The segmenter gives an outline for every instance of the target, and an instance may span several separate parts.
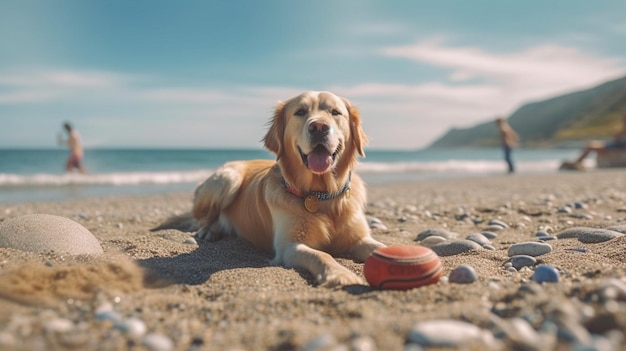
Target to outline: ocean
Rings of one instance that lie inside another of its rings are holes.
[[[230,160],[273,159],[273,155],[261,149],[237,150],[203,149],[86,149],[84,164],[88,174],[65,173],[64,168],[68,150],[62,149],[0,149],[0,203],[7,203],[56,200],[116,195],[133,195],[183,191],[193,192],[197,184],[205,179],[220,165]],[[460,178],[504,174],[506,170],[502,150],[498,148],[465,148],[444,150],[366,150],[366,157],[361,159],[357,171],[367,184],[382,184],[403,181],[415,181],[438,178]],[[561,161],[575,158],[580,150],[568,149],[515,149],[513,155],[518,173],[555,173]]]

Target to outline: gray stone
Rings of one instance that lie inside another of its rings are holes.
[[[552,247],[548,244],[537,242],[524,242],[522,243],[514,244],[509,247],[508,252],[508,256],[510,257],[518,255],[526,255],[535,257],[541,255],[546,254],[552,251]]]
[[[526,267],[535,265],[537,261],[534,257],[527,255],[514,255],[508,260],[517,271],[523,267]]]
[[[462,264],[453,269],[449,275],[449,282],[459,284],[470,284],[476,281],[478,277],[477,274],[472,266],[466,264]]]
[[[491,243],[489,239],[484,236],[483,234],[479,233],[471,233],[473,234],[469,234],[466,238],[468,240],[474,241],[475,242],[482,246],[487,245]]]
[[[540,230],[536,232],[535,235],[538,238],[550,236],[550,234],[546,231],[544,230]]]
[[[452,239],[456,239],[458,235],[457,233],[452,232],[442,229],[427,229],[417,235],[416,241],[421,241],[430,236],[438,236],[443,237],[449,240]]]
[[[617,226],[612,226],[605,229],[608,230],[609,230],[617,232],[624,234],[626,234],[626,225],[615,225]]]
[[[490,219],[488,223],[489,226],[495,225],[500,226],[503,228],[507,228],[510,226],[504,222],[497,219]]]
[[[468,240],[458,240],[454,241],[445,242],[432,246],[431,248],[437,255],[442,256],[450,256],[455,255],[472,250],[480,250],[483,248],[475,242]]]
[[[420,244],[427,247],[431,247],[433,246],[441,243],[447,241],[447,239],[443,237],[439,236],[428,236],[430,237],[426,237],[424,240],[420,241]]]
[[[598,243],[603,242],[619,237],[624,236],[624,234],[618,232],[607,230],[598,230],[591,232],[583,232],[578,236],[578,240],[583,243]]]
[[[80,224],[67,218],[45,214],[32,214],[18,217],[12,218],[0,223],[0,247],[15,249],[24,251],[37,252],[43,252],[54,251],[73,255],[84,254],[99,254],[103,253],[103,249],[97,239],[84,227]]]
[[[548,241],[557,240],[557,237],[553,236],[541,236],[537,238],[539,239],[539,240],[543,242],[544,241]]]
[[[500,231],[506,228],[499,225],[493,224],[495,225],[490,225],[482,229],[485,231],[495,232]]]
[[[486,231],[482,231],[481,234],[487,238],[487,239],[492,240],[496,238],[497,238],[497,234],[492,232]]]
[[[596,243],[606,241],[624,235],[624,234],[620,232],[607,229],[592,228],[586,227],[573,227],[564,230],[560,232],[556,235],[559,239],[578,238],[580,242],[587,243]]]

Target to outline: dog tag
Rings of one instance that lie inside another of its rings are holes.
[[[350,199],[351,194],[350,193],[350,188],[349,188],[345,190],[345,197],[346,199]]]
[[[308,195],[304,200],[304,206],[308,212],[314,213],[318,211],[319,209],[319,200],[316,196],[312,195]]]

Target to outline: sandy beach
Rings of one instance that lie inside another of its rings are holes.
[[[193,244],[191,234],[172,230],[148,231],[170,215],[187,212],[191,205],[191,192],[137,197],[108,197],[92,199],[0,205],[0,221],[35,213],[58,215],[80,223],[98,239],[105,254],[72,256],[56,252],[34,253],[0,247],[0,350],[35,350],[421,350],[413,336],[417,324],[435,320],[459,320],[481,328],[489,338],[461,341],[469,349],[504,349],[537,350],[570,349],[583,345],[595,345],[597,350],[626,349],[626,279],[626,235],[599,243],[585,243],[573,237],[547,241],[553,251],[537,257],[537,264],[549,264],[560,272],[560,282],[539,284],[532,281],[534,266],[514,271],[505,266],[511,244],[538,240],[535,232],[543,230],[553,235],[572,227],[603,228],[626,225],[626,172],[609,170],[569,173],[499,176],[369,186],[367,216],[379,219],[386,228],[373,228],[373,237],[388,245],[417,245],[416,236],[429,229],[443,229],[457,233],[461,240],[468,235],[487,230],[489,220],[496,219],[507,224],[491,241],[492,250],[482,249],[441,257],[446,277],[457,265],[468,264],[475,269],[479,280],[470,284],[453,284],[445,278],[439,283],[406,291],[375,290],[366,285],[329,289],[316,287],[311,276],[301,271],[270,266],[268,258],[240,239],[232,238],[217,242]],[[342,264],[362,276],[363,264],[339,259]],[[453,329],[442,329],[440,334],[455,333]]]

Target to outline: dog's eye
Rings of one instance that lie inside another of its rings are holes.
[[[341,115],[341,112],[335,109],[334,108],[331,112],[333,116]]]
[[[297,116],[305,116],[307,114],[307,110],[303,108],[299,109],[295,112],[296,117]]]

